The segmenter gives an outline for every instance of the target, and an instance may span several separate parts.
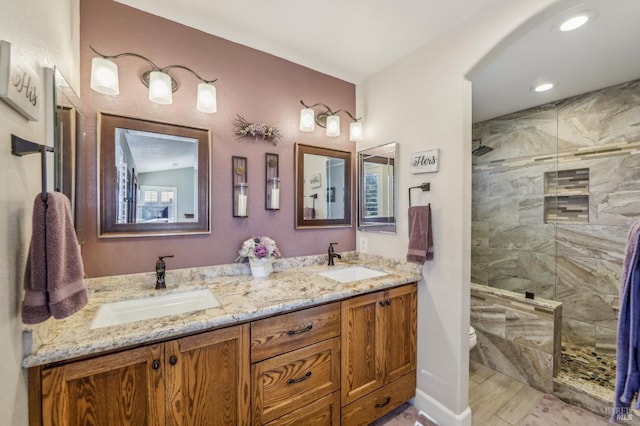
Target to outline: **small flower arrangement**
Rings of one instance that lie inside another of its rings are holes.
[[[249,122],[237,113],[236,118],[233,122],[233,126],[234,134],[240,137],[251,136],[256,139],[261,138],[272,143],[272,144],[276,145],[281,138],[281,134],[277,128],[269,126],[265,124],[255,124]]]
[[[266,236],[258,237],[254,236],[243,243],[242,246],[238,252],[237,262],[241,262],[248,258],[278,258],[282,256],[274,240]]]

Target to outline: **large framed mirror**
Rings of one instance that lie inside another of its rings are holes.
[[[100,237],[123,237],[210,233],[209,186],[210,135],[208,130],[100,113],[98,117],[99,135],[99,209]]]
[[[363,150],[358,152],[358,229],[364,231],[386,233],[396,233],[396,189],[397,171],[396,164],[398,144],[394,142]]]
[[[295,144],[296,196],[296,228],[333,227],[351,227],[351,156],[350,152],[299,144]]]

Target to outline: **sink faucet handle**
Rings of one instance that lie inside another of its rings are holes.
[[[328,263],[329,267],[334,265],[334,257],[341,258],[340,254],[335,253],[334,247],[332,246],[337,245],[339,244],[335,242],[331,242],[333,243],[329,243],[328,252]]]
[[[166,255],[164,256],[159,256],[156,265],[156,289],[162,289],[166,288],[165,279],[165,275],[166,265],[163,258],[173,258],[175,255]]]

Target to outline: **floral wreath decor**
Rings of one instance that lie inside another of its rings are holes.
[[[234,134],[240,138],[250,136],[256,139],[261,138],[276,145],[281,138],[281,134],[277,128],[269,126],[265,124],[255,124],[249,122],[240,115],[236,114],[236,118],[233,122],[233,126]]]

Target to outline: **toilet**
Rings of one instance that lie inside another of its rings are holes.
[[[475,331],[475,330],[471,325],[469,328],[469,350],[471,350],[476,346],[477,342],[477,337]]]

